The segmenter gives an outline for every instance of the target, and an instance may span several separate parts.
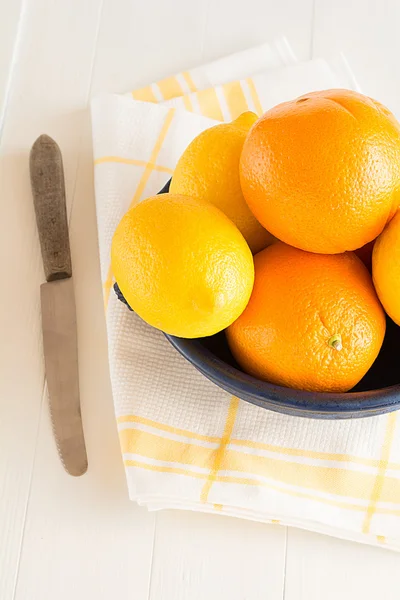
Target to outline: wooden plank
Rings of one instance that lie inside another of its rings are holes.
[[[72,596],[106,598],[123,595],[134,588],[135,598],[147,598],[153,543],[154,517],[128,500],[112,404],[108,372],[107,349],[101,287],[99,273],[96,221],[94,204],[91,136],[88,112],[82,113],[88,102],[92,68],[88,65],[85,82],[86,94],[82,95],[80,106],[76,106],[81,117],[76,126],[76,139],[70,144],[70,153],[75,159],[74,178],[66,192],[69,204],[74,206],[70,226],[71,248],[77,306],[81,399],[89,461],[89,472],[78,482],[65,477],[55,454],[49,455],[54,445],[46,411],[42,415],[25,529],[16,593],[16,599],[68,598]],[[93,15],[84,17],[76,4],[68,9],[81,17],[81,33],[97,31],[100,3],[92,3]],[[54,123],[59,125],[64,118],[63,101],[56,97]],[[99,68],[97,79],[107,83],[108,70]],[[99,32],[108,30],[107,10]],[[91,38],[90,52],[95,55],[95,38]],[[65,39],[60,45],[58,53],[62,53],[68,44]],[[59,57],[56,52],[51,59],[51,64],[57,64]],[[59,15],[60,7],[55,5],[54,10]],[[114,39],[120,39],[116,29]],[[104,55],[108,66],[110,58]],[[67,119],[65,127],[71,126]]]
[[[285,591],[284,600],[338,600],[352,600],[360,598],[371,600],[378,598],[389,600],[398,600],[399,594],[398,570],[400,566],[400,554],[391,551],[362,545],[296,529],[288,529],[288,540]]]
[[[203,36],[207,15],[207,7],[205,2],[187,2],[187,0],[174,0],[168,3],[161,0],[154,0],[143,2],[139,0],[105,0],[94,68],[92,90],[93,94],[104,91],[125,93],[139,87],[198,64],[202,62]]]
[[[281,36],[286,36],[299,60],[305,60],[310,58],[311,48],[311,38],[313,14],[313,0],[282,0],[276,2],[261,0],[246,0],[245,4],[239,0],[215,0],[210,2],[204,31],[203,60],[210,60],[226,54],[254,46],[265,42],[269,42]]]
[[[88,473],[77,481],[65,475],[55,453],[51,454],[51,449],[54,445],[47,413],[43,412],[39,436],[17,589],[16,600],[45,600],[95,597],[101,599],[124,596],[132,591],[138,600],[147,599],[149,586],[154,530],[154,516],[129,501],[126,486],[117,433],[110,389],[104,315],[98,259],[97,233],[93,186],[93,169],[89,120],[81,130],[80,157],[73,200],[70,234],[78,324],[81,405],[89,463]],[[31,559],[41,548],[38,561]]]
[[[85,401],[84,412],[89,460],[89,471],[76,480],[65,473],[55,452],[48,416],[43,411],[40,426],[39,437],[18,580],[16,590],[15,600],[82,600],[87,599],[106,600],[130,597],[140,600],[147,600],[154,530],[154,517],[133,503],[128,498],[108,387],[104,390],[104,378],[100,376],[100,368],[107,372],[107,365],[90,346],[85,366],[86,377],[83,382],[82,397]]]
[[[30,3],[29,32],[23,41],[22,49],[26,51],[38,48],[33,75],[29,73],[27,66],[31,61],[22,61],[11,112],[6,124],[25,109],[16,96],[23,91],[34,95],[34,106],[31,115],[24,115],[27,130],[33,141],[40,132],[39,127],[50,134],[58,141],[63,152],[69,212],[74,201],[77,227],[71,222],[71,249],[75,277],[80,363],[82,412],[89,458],[89,473],[77,481],[65,475],[57,455],[45,405],[42,411],[25,525],[23,529],[23,547],[15,587],[15,599],[39,599],[82,597],[108,598],[125,593],[134,585],[139,598],[147,598],[152,551],[154,517],[139,509],[128,500],[114,417],[109,383],[104,319],[98,268],[98,256],[92,178],[92,161],[89,120],[87,105],[102,2],[95,0],[83,4],[77,0],[70,2],[37,0]],[[40,280],[43,276],[39,259],[33,279]],[[34,240],[32,221],[24,234]],[[31,76],[37,81],[39,89],[34,88]],[[33,247],[38,259],[39,254],[37,242]],[[35,369],[43,378],[41,364]],[[10,489],[10,499],[16,493]],[[33,440],[29,436],[24,445]],[[25,136],[21,143],[26,148]]]
[[[46,397],[44,402],[35,474],[32,476],[44,382],[39,303],[39,285],[44,279],[30,187],[28,161],[30,146],[38,135],[45,131],[58,141],[63,152],[69,210],[75,184],[83,122],[89,118],[83,110],[87,103],[101,4],[99,0],[64,2],[60,0],[27,0],[24,14],[24,34],[20,40],[0,149],[0,179],[1,209],[0,264],[4,285],[0,322],[3,342],[0,346],[0,363],[2,367],[0,381],[0,595],[1,599],[46,597],[46,593],[37,595],[36,591],[49,574],[38,568],[42,563],[43,540],[50,538],[48,552],[58,559],[58,593],[62,588],[62,581],[68,577],[68,560],[63,560],[63,550],[69,534],[76,559],[83,558],[82,577],[91,580],[91,545],[106,556],[113,553],[114,547],[101,545],[94,534],[109,515],[97,512],[92,505],[98,494],[110,499],[101,487],[101,478],[115,469],[115,465],[107,471],[95,469],[78,489],[63,472],[49,427]],[[109,409],[105,414],[108,430],[102,420],[93,419],[94,429],[89,429],[103,449],[102,460],[105,452],[116,459],[116,467],[120,466],[118,444],[110,402],[106,361],[103,362],[103,379],[96,373],[96,381],[103,388]],[[86,521],[85,515],[92,515],[90,534],[81,536],[81,521]],[[128,504],[121,466],[118,472],[120,495]],[[45,504],[54,508],[46,515],[41,512]],[[49,534],[54,534],[59,545],[59,554],[55,549],[55,539]],[[96,424],[103,428],[105,435],[99,435]],[[150,565],[151,554],[142,553]],[[108,482],[113,490],[115,482],[112,476]],[[90,366],[86,373],[93,379],[93,372]],[[150,541],[153,519],[145,522],[150,525]],[[28,505],[31,486],[33,502]],[[20,557],[22,542],[26,552]],[[59,527],[53,525],[58,515]],[[57,537],[60,529],[66,536]],[[75,529],[72,516],[77,518]],[[69,514],[64,505],[71,507]],[[96,415],[96,405],[91,408]],[[37,472],[43,477],[38,481]],[[79,586],[79,577],[74,583]]]
[[[23,0],[14,0],[10,2],[7,0],[0,0],[0,12],[1,16],[0,23],[0,133],[2,128],[4,116],[11,79],[14,62],[16,58],[18,49],[18,44],[20,37],[20,29],[22,25],[23,7]]]
[[[384,103],[400,118],[400,79],[398,73],[398,58],[400,51],[399,25],[400,21],[400,3],[396,0],[338,0],[329,4],[324,0],[316,0],[313,51],[313,56],[328,56],[334,53],[343,52],[354,72],[363,92]]]
[[[188,513],[169,511],[157,514],[157,521],[152,574],[150,600],[219,600],[227,598],[231,600],[257,600],[261,599],[276,600],[283,599],[286,529],[278,525],[266,525],[238,519],[198,513]]]

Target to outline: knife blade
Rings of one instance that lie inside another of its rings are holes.
[[[33,145],[30,155],[30,170],[33,198],[46,281],[41,287],[41,302],[43,343],[50,412],[55,440],[61,461],[65,469],[70,475],[79,476],[86,472],[88,464],[81,415],[79,385],[76,313],[66,207],[64,176],[61,152],[55,141],[47,135],[41,135]]]

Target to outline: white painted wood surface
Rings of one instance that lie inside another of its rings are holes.
[[[177,70],[285,34],[301,60],[344,50],[364,90],[387,103],[400,118],[400,72],[397,64],[400,46],[400,6],[398,0],[245,0],[197,0],[102,0],[0,0],[0,255],[2,308],[0,318],[0,600],[50,600],[131,598],[137,600],[259,600],[303,600],[373,598],[398,599],[400,555],[275,525],[269,526],[210,515],[174,512],[149,514],[128,501],[115,425],[108,377],[93,195],[90,130],[87,107],[91,94],[106,90],[121,92]],[[62,148],[65,164],[78,318],[82,406],[90,466],[87,476],[75,481],[64,473],[57,457],[48,420],[40,338],[39,287],[43,274],[29,186],[28,153],[33,140],[43,131],[55,137]]]

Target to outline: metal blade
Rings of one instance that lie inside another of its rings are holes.
[[[72,277],[43,284],[41,288],[42,323],[45,364],[48,388],[50,410],[54,433],[60,457],[66,471],[71,475],[78,476],[86,472],[88,464],[81,417],[79,390],[77,338],[75,300]]]

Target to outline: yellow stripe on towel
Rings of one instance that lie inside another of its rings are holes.
[[[180,84],[175,76],[166,78],[160,81],[156,84],[160,90],[164,100],[169,100],[178,97],[182,96],[184,93]]]
[[[97,165],[112,163],[117,163],[137,166],[142,167],[152,166],[153,170],[170,174],[173,174],[174,170],[168,167],[166,167],[152,163],[147,162],[143,160],[139,160],[126,158],[118,156],[104,156],[94,160],[94,164]]]
[[[188,72],[183,72],[182,75],[190,91],[190,92],[194,92],[197,90],[196,86],[193,81],[191,74]]]
[[[132,91],[132,97],[136,100],[137,100],[154,103],[158,103],[158,101],[153,91],[151,86],[149,86],[136,90]]]
[[[175,108],[170,108],[167,114],[150,156],[150,159],[145,168],[129,207],[130,208],[133,206],[139,201],[152,172],[154,169],[153,165],[154,165],[164,142],[169,129],[173,120],[175,113]],[[113,284],[113,277],[111,263],[108,270],[108,271],[106,280],[103,287],[104,293],[104,300],[105,310],[107,309],[111,288]]]
[[[388,485],[389,479],[385,475],[389,463],[391,448],[394,436],[397,421],[395,412],[388,414],[385,436],[383,443],[382,450],[381,459],[371,496],[370,501],[365,517],[362,529],[364,533],[369,533],[373,516],[376,511],[377,504],[379,500],[391,502],[395,501],[390,497],[393,495],[395,484],[398,480],[391,479],[391,485]],[[394,492],[394,498],[400,498],[400,491]]]
[[[246,79],[246,80],[254,106],[255,111],[260,117],[263,113],[263,109],[256,89],[254,82],[251,77]]]
[[[224,119],[219,100],[217,95],[215,89],[208,89],[206,90],[201,90],[196,93],[197,100],[198,100],[200,110],[202,115],[219,121],[224,121]]]
[[[239,400],[237,397],[233,396],[229,405],[227,417],[224,431],[219,448],[214,453],[215,455],[213,467],[205,484],[201,492],[201,502],[207,502],[209,493],[212,485],[215,480],[224,458],[227,446],[230,440],[234,425],[239,405]]]
[[[240,81],[234,81],[236,82],[225,83],[222,87],[228,108],[232,119],[234,119],[244,112],[248,111],[249,109],[244,93],[242,89]]]

